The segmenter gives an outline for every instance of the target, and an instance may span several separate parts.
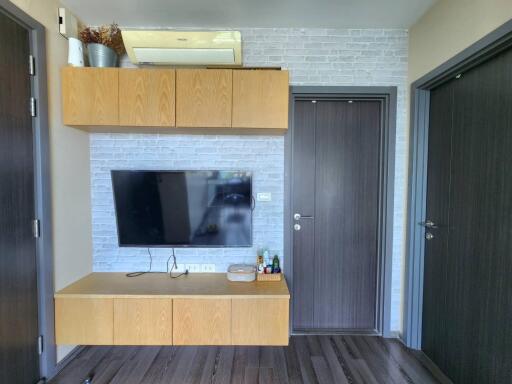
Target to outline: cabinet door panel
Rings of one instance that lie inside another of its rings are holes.
[[[288,71],[266,70],[233,70],[233,113],[232,126],[238,128],[273,128],[288,129],[289,83]]]
[[[232,341],[233,345],[288,345],[289,339],[289,299],[232,299]]]
[[[119,114],[120,125],[127,126],[165,126],[170,127],[175,125],[175,71],[171,69],[119,69],[119,100],[120,116]]]
[[[231,127],[232,101],[232,70],[219,69],[219,70],[207,69],[181,69],[176,71],[176,126],[181,127]]]
[[[80,68],[64,67],[62,71],[63,123],[69,125],[119,125],[118,73],[118,68]]]
[[[173,299],[173,340],[175,345],[231,345],[231,299]]]
[[[55,301],[55,318],[56,344],[61,345],[75,344],[84,345],[109,345],[113,344],[113,299],[66,298],[57,298]]]
[[[160,298],[130,298],[126,299],[114,299],[114,345],[172,345],[172,299]]]

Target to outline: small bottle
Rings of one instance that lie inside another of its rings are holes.
[[[272,273],[279,273],[280,271],[280,263],[278,255],[276,254],[273,259],[272,264]]]
[[[259,274],[264,273],[264,270],[265,268],[263,256],[259,255],[257,259],[257,270]]]

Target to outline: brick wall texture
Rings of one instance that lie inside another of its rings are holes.
[[[253,171],[253,192],[272,192],[272,202],[257,202],[253,223],[253,248],[177,249],[178,263],[215,264],[217,271],[225,271],[229,263],[254,262],[257,247],[265,246],[282,256],[283,252],[284,171],[284,140],[282,136],[150,134],[114,133],[92,133],[90,136],[94,271],[124,271],[145,270],[149,263],[146,249],[118,248],[110,175],[110,169],[237,169]],[[392,292],[392,330],[401,330],[401,312],[405,225],[408,139],[406,119],[407,85],[408,35],[406,30],[370,29],[319,29],[254,28],[242,30],[244,66],[280,66],[289,70],[292,85],[369,86],[398,86],[394,215],[394,229]],[[164,270],[170,249],[154,249],[153,270]],[[131,65],[125,58],[121,64],[126,67]]]

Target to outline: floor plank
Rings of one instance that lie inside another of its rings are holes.
[[[49,384],[81,384],[88,377],[92,378],[91,384],[166,384],[170,383],[203,384],[225,383],[238,384],[308,384],[331,384],[393,384],[447,384],[451,383],[421,352],[410,350],[398,341],[372,336],[352,336],[327,335],[323,336],[292,336],[289,347],[187,347],[166,346],[158,347],[87,347],[52,380]]]

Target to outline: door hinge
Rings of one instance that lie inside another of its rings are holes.
[[[35,238],[39,238],[40,236],[40,221],[37,219],[33,219],[32,224],[33,235]]]
[[[43,337],[41,334],[38,338],[38,354],[41,355],[42,355],[43,351]]]
[[[36,103],[36,99],[33,97],[31,97],[30,100],[30,113],[32,117],[36,117],[37,116]]]
[[[35,74],[35,60],[34,56],[30,55],[29,56],[29,74],[32,76],[36,75]]]

